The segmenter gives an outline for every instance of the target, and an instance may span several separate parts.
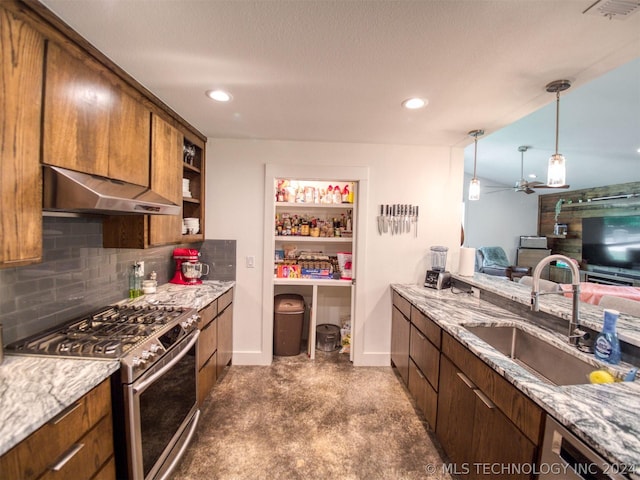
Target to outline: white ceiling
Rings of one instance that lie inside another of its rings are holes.
[[[640,55],[640,12],[619,20],[584,12],[595,0],[109,0],[43,0],[44,4],[209,138],[271,139],[392,144],[469,146],[473,139],[466,132],[482,127],[486,133],[478,142],[478,176],[510,185],[520,178],[519,144],[533,147],[525,155],[525,171],[537,171],[542,182],[547,159],[554,150],[555,95],[546,92],[544,86],[552,80],[569,79],[573,87],[560,95],[560,150],[568,159],[568,181],[575,188],[640,180]],[[218,104],[205,97],[205,91],[218,86],[231,92],[234,98],[227,104]],[[426,109],[408,112],[399,105],[410,96],[420,96],[430,100]],[[465,151],[465,171],[472,171],[473,145]]]

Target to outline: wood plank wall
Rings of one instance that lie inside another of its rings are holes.
[[[538,235],[548,237],[548,244],[553,253],[559,253],[582,262],[582,217],[598,217],[617,216],[640,215],[640,196],[630,198],[593,201],[591,199],[624,195],[640,195],[640,186],[640,182],[627,183],[588,189],[579,190],[542,195],[539,196],[539,204]],[[555,213],[556,204],[561,198],[563,201],[557,223],[568,225],[568,232],[565,238],[554,236]]]

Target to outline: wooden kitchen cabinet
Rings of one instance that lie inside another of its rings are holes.
[[[468,465],[468,470],[458,472],[462,478],[492,478],[529,479],[532,468],[526,469],[520,476],[512,471],[501,472],[481,470],[486,465],[513,465],[530,466],[535,463],[544,417],[543,411],[529,399],[451,336],[443,333],[442,346],[436,434],[448,456],[457,466]]]
[[[435,430],[437,418],[438,389],[440,365],[440,347],[441,329],[436,324],[421,312],[412,306],[411,311],[409,362],[408,389],[414,397],[417,405],[424,415],[431,427]]]
[[[105,217],[103,221],[103,248],[146,248],[180,243],[182,240],[182,215],[111,215]],[[152,114],[151,144],[151,189],[158,194],[178,205],[182,205],[183,135],[180,130],[157,114]]]
[[[393,294],[391,342],[391,362],[395,367],[406,385],[409,379],[409,359],[410,337],[410,323],[411,307],[410,303],[396,292],[394,290]]]
[[[96,478],[113,480],[115,476],[115,466],[113,452],[112,409],[111,403],[110,380],[107,379],[13,448],[0,457],[0,470],[2,478],[27,480],[36,479],[64,479],[73,478],[78,480]]]
[[[43,163],[129,182],[149,187],[150,140],[150,110],[126,92],[124,87],[111,72],[87,55],[71,48],[64,48],[50,40],[47,49],[46,74],[44,101],[42,158]]]
[[[200,319],[198,325],[201,333],[198,342],[197,353],[198,375],[198,403],[201,405],[206,397],[214,386],[217,379],[216,354],[218,343],[218,324],[217,320],[218,300],[216,299],[199,312]]]
[[[152,115],[152,154],[151,187],[153,191],[180,206],[182,202],[182,169],[183,135],[178,129],[157,115]],[[182,217],[173,215],[154,215],[149,217],[150,229],[149,240],[150,246],[157,246],[181,242]]]
[[[40,149],[40,125],[45,41],[42,35],[20,17],[0,4],[0,113],[0,200],[2,204],[0,211],[0,268],[20,266],[35,263],[42,259],[42,198],[41,173],[39,161]]]
[[[233,345],[233,289],[230,289],[218,298],[218,340],[217,361],[216,368],[218,377],[220,377],[225,367],[231,364],[232,359]]]
[[[198,403],[201,405],[220,377],[223,370],[231,361],[232,353],[232,310],[233,289],[230,289],[215,300],[199,311],[200,320],[198,326],[201,332],[198,342],[197,353],[198,375]]]

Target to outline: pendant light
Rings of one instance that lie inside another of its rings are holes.
[[[548,171],[547,186],[552,187],[563,187],[566,183],[566,168],[564,156],[558,153],[559,121],[560,92],[568,89],[571,85],[570,80],[557,80],[546,85],[546,91],[552,93],[556,93],[556,119],[555,142],[555,153],[549,158]]]
[[[477,154],[477,142],[478,136],[484,135],[484,130],[477,129],[479,130],[473,130],[469,132],[469,135],[474,137],[474,166],[473,177],[470,182],[469,189],[469,197],[468,197],[470,201],[475,201],[479,200],[480,196],[480,183],[476,176]]]

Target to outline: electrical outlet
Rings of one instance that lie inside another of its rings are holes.
[[[474,297],[479,299],[480,297],[480,291],[478,288],[472,287],[471,288],[471,293]]]
[[[246,268],[255,268],[255,256],[247,256],[246,259]]]
[[[138,261],[139,269],[139,275],[142,277],[144,277],[145,273],[144,268],[144,261]]]

